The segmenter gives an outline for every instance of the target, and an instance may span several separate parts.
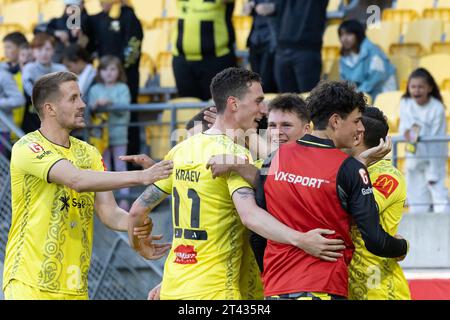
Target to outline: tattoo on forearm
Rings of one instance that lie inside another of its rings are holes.
[[[146,208],[152,208],[154,207],[165,198],[165,193],[163,192],[155,186],[154,185],[150,185],[141,195],[138,199],[140,205]]]
[[[247,188],[243,188],[236,191],[240,198],[241,199],[245,200],[247,199],[254,198],[254,191],[251,189]]]

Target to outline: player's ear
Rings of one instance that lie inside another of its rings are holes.
[[[329,119],[329,126],[334,129],[336,129],[339,125],[339,121],[340,123],[341,117],[336,113],[334,114],[332,114]]]
[[[47,102],[43,104],[42,110],[43,114],[45,114],[51,116],[51,117],[56,115],[55,105],[51,103]]]
[[[228,109],[232,112],[236,112],[238,108],[238,103],[237,98],[233,96],[229,96],[227,100],[227,109],[230,108]]]

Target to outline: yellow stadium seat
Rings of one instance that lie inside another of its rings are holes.
[[[429,8],[425,9],[422,16],[423,18],[432,19],[437,19],[444,22],[449,22],[450,20],[450,8]]]
[[[323,37],[323,46],[339,47],[340,49],[341,45],[339,38],[338,31],[338,29],[339,25],[335,24],[337,25],[328,25],[325,30]]]
[[[419,61],[419,66],[427,69],[433,76],[437,84],[441,86],[444,80],[449,77],[450,73],[450,55],[444,54],[431,54],[421,58]]]
[[[401,98],[405,91],[393,91],[391,92],[380,93],[376,98],[374,102],[374,106],[379,108],[387,116],[391,134],[392,132],[398,132],[399,118],[399,112],[400,110],[399,105]]]
[[[232,20],[234,27],[236,35],[236,41],[237,49],[240,50],[246,50],[247,46],[247,40],[250,33],[252,27],[253,19],[251,16],[247,16],[243,15],[237,16],[237,15],[232,17]]]
[[[166,30],[171,33],[172,32],[174,31],[177,25],[177,21],[178,21],[176,17],[156,17],[153,21],[152,27],[155,28],[160,28]]]
[[[163,16],[164,3],[163,0],[131,0],[131,3],[138,18],[143,22],[148,25],[152,25],[154,18],[159,18]]]
[[[157,67],[158,72],[160,76],[160,86],[163,87],[172,87],[170,88],[176,87],[175,80],[172,67],[172,62],[173,56],[171,52],[160,52],[156,61]]]
[[[409,76],[416,67],[417,63],[416,60],[406,55],[394,55],[389,57],[389,59],[396,68],[396,77],[398,86],[400,90],[405,91],[407,86],[407,83]]]
[[[329,72],[326,79],[329,80],[340,80],[340,70],[339,61],[337,58],[332,64]]]
[[[152,59],[148,54],[142,52],[141,56],[139,68],[140,80],[140,88],[145,87],[145,85],[148,79],[155,74],[156,70],[156,66]]]
[[[330,47],[322,47],[322,74],[328,76],[330,74],[334,64],[339,61],[340,53],[340,48],[338,47],[332,47],[328,46]]]
[[[162,159],[170,149],[170,144],[171,134],[170,132],[171,110],[164,110],[160,117],[161,124],[146,126],[146,139],[147,143],[151,148],[151,155],[156,159]],[[201,110],[200,106],[197,108],[181,109],[177,110],[177,122],[176,129],[183,129],[188,121]],[[168,100],[169,103],[194,103],[201,102],[200,99],[192,97],[185,97]]]
[[[442,94],[443,91],[450,91],[450,78],[446,79],[445,79],[442,84],[440,88]],[[450,104],[450,101],[448,101],[449,102]]]
[[[396,9],[410,9],[416,11],[420,16],[424,10],[425,9],[434,7],[434,4],[435,0],[397,0],[397,4]]]
[[[84,6],[89,15],[93,15],[97,14],[102,11],[100,1],[96,0],[85,0],[84,2]]]
[[[443,99],[443,102],[445,106],[450,106],[450,90],[448,89],[443,88],[440,92]],[[449,108],[446,108],[446,115],[449,116],[450,116],[450,112]],[[448,82],[450,79],[447,79]]]
[[[142,44],[142,51],[147,54],[156,62],[158,56],[160,52],[169,51],[170,49],[170,35],[168,31],[160,28],[152,28],[150,29],[144,29],[144,36]]]
[[[450,8],[450,0],[438,0],[436,6],[438,8]]]
[[[400,39],[401,25],[398,21],[381,21],[379,25],[369,26],[366,32],[368,38],[373,42],[378,45],[383,49],[385,53],[389,53],[389,48],[391,44],[398,43]]]
[[[403,43],[393,44],[390,47],[390,54],[406,54],[414,57],[418,57],[431,52],[431,47],[434,42],[440,42],[443,29],[443,25],[441,21],[433,19],[421,19],[411,22],[408,26],[406,34],[405,33]]]
[[[417,20],[420,16],[415,10],[407,9],[388,9],[390,8],[383,10],[382,16],[382,20],[385,21],[395,21],[400,23],[402,27],[401,28],[401,34],[404,34],[406,31],[406,24],[412,21]]]
[[[450,54],[450,42],[437,42],[432,44],[431,53],[436,54]]]
[[[32,1],[20,0],[22,1],[17,1],[5,3],[2,7],[3,23],[13,23],[21,25],[25,30],[32,30],[33,25],[37,24],[39,19],[39,3],[36,1]]]
[[[44,21],[48,21],[53,18],[60,17],[63,15],[65,6],[64,5],[63,1],[57,0],[47,0],[41,4],[40,12]]]

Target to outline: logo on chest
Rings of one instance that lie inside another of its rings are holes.
[[[307,187],[315,188],[319,189],[324,184],[328,184],[331,182],[330,181],[318,178],[312,177],[303,176],[281,171],[277,171],[276,173],[275,171],[275,181],[280,181],[287,182],[293,184],[298,184]]]

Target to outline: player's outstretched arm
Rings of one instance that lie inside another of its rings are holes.
[[[167,197],[167,194],[154,185],[149,185],[146,189],[133,204],[130,210],[128,218],[128,233],[130,245],[132,248],[138,251],[140,248],[140,240],[138,235],[134,229],[143,225],[146,218],[149,212]]]
[[[149,185],[159,180],[167,178],[171,174],[173,167],[172,161],[162,161],[145,170],[139,171],[113,172],[109,172],[89,170],[82,170],[77,168],[67,160],[63,159],[54,164],[50,170],[48,176],[49,182],[53,182],[58,184],[65,185],[78,192],[96,192],[107,191],[140,185]]]
[[[126,232],[128,229],[128,212],[122,209],[118,206],[113,194],[110,190],[106,192],[97,192],[95,196],[95,200],[94,205],[96,214],[102,223],[109,228],[116,231],[122,231]],[[135,233],[137,233],[140,239],[144,239],[148,237],[151,233],[152,229],[152,222],[150,218],[147,218],[143,223],[143,225],[135,229]]]
[[[333,234],[335,231],[322,229],[315,229],[305,233],[297,231],[287,226],[276,219],[266,211],[256,205],[254,191],[249,188],[241,188],[234,192],[232,197],[236,208],[240,216],[242,222],[246,227],[267,239],[278,242],[295,246],[314,256],[327,261],[335,261],[343,255],[336,251],[344,250],[343,240],[337,239],[328,239],[322,236],[322,234]]]

